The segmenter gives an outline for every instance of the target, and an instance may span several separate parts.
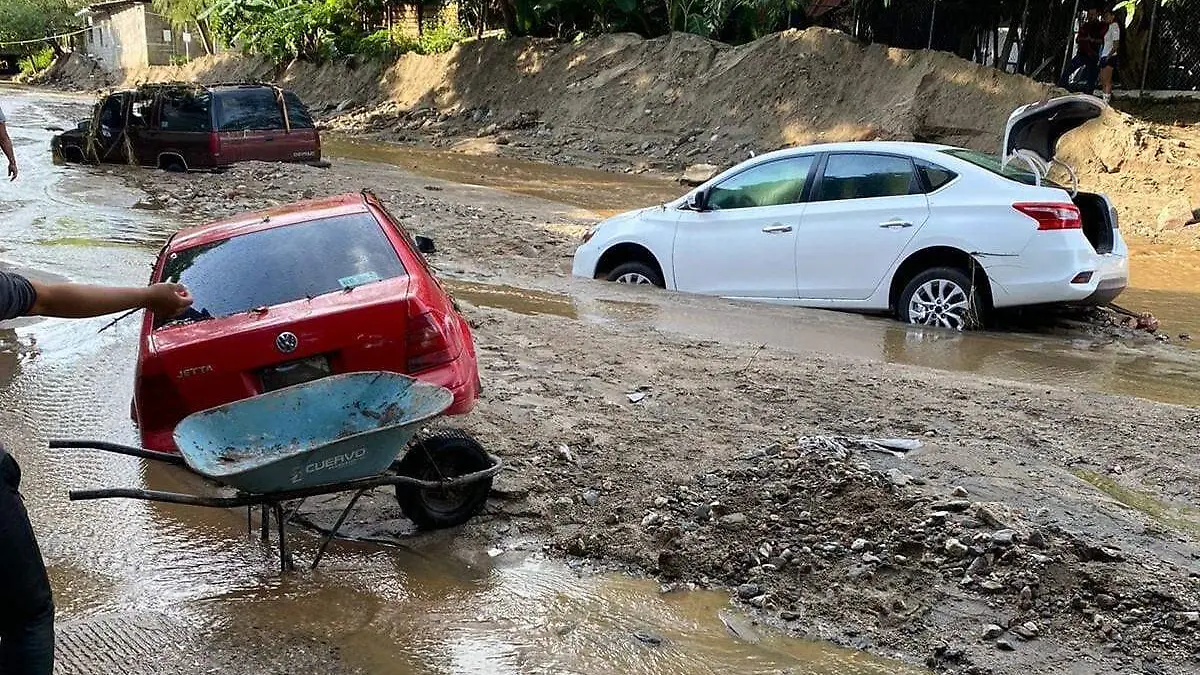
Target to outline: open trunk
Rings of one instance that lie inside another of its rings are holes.
[[[1115,231],[1118,226],[1116,210],[1107,197],[1102,194],[1079,192],[1073,198],[1074,204],[1080,209],[1083,232],[1097,253],[1104,254],[1111,253],[1114,247],[1115,239]]]

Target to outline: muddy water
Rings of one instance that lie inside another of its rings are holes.
[[[264,653],[275,659],[275,670],[318,673],[364,672],[409,675],[432,673],[824,673],[853,675],[902,672],[895,664],[821,644],[798,641],[755,627],[733,613],[723,594],[695,592],[661,595],[653,583],[606,575],[581,576],[562,565],[539,558],[536,543],[492,558],[477,542],[457,541],[452,533],[413,539],[407,551],[349,542],[334,544],[319,571],[279,577],[270,550],[248,531],[245,513],[128,501],[68,502],[71,487],[124,486],[191,492],[204,489],[195,478],[178,469],[100,453],[47,450],[48,437],[85,437],[136,443],[128,412],[138,324],[133,318],[99,334],[104,319],[69,322],[52,320],[10,322],[0,329],[0,426],[7,446],[24,468],[23,490],[57,594],[61,672],[110,672],[113,661],[126,673],[197,672],[248,672]],[[22,163],[22,180],[0,187],[0,264],[34,276],[111,284],[144,284],[155,251],[174,226],[154,213],[131,208],[141,196],[121,189],[109,170],[51,166],[45,125],[68,122],[82,106],[73,100],[5,91],[1,97]],[[316,538],[300,531],[293,538],[301,562],[312,554]],[[554,300],[545,296],[526,309],[541,312]],[[487,296],[521,294],[517,289],[488,289]],[[736,638],[725,626],[738,626]]]
[[[583,208],[602,214],[612,214],[640,206],[674,199],[681,194],[677,184],[655,177],[619,174],[599,170],[542,164],[490,155],[471,155],[441,150],[367,141],[357,141],[339,136],[322,137],[322,150],[328,157],[347,158],[396,165],[414,173],[462,184],[488,186]]]

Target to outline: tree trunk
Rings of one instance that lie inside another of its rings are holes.
[[[499,7],[501,11],[504,21],[505,30],[510,35],[516,36],[521,34],[517,20],[517,14],[515,4],[515,0],[498,0]]]
[[[53,52],[55,57],[60,57],[64,55],[64,51],[61,46],[56,39],[46,39],[45,42]]]
[[[996,67],[1007,71],[1008,61],[1008,57],[1015,43],[1017,34],[1021,26],[1021,17],[1014,16],[1009,25],[1008,30],[1003,47],[1000,53],[996,55]]]
[[[215,54],[215,47],[212,40],[211,31],[207,24],[207,20],[196,20],[197,31],[202,45],[207,54]]]
[[[1151,37],[1151,18],[1154,12],[1155,0],[1148,0],[1140,5],[1133,24],[1122,31],[1119,48],[1120,66],[1117,77],[1124,89],[1139,89],[1142,85],[1142,77],[1146,62],[1146,50]]]

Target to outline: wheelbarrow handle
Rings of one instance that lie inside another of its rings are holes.
[[[49,441],[49,449],[88,449],[97,450],[158,461],[176,465],[184,465],[184,461],[181,455],[150,450],[103,441],[68,439],[55,439]]]
[[[69,494],[70,501],[78,501],[115,498],[123,498],[198,506],[225,508],[232,508],[263,503],[263,497],[255,495],[241,495],[229,497],[208,497],[188,494],[130,488],[71,490]]]

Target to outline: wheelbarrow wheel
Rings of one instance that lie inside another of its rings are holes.
[[[491,466],[491,461],[482,446],[468,434],[458,430],[441,430],[415,442],[395,467],[400,474],[430,481],[452,478],[487,469]],[[445,489],[419,489],[400,485],[396,486],[396,499],[406,516],[421,529],[428,530],[452,527],[463,524],[479,513],[484,507],[491,488],[492,478]]]

